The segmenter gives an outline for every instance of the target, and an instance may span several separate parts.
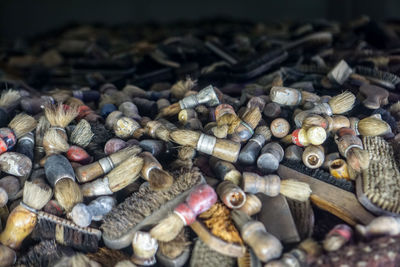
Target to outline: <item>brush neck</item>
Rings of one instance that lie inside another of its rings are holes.
[[[109,184],[108,177],[104,177],[103,179],[98,179],[90,183],[83,184],[81,188],[82,192],[85,197],[93,196],[106,195],[112,195],[113,193],[110,188]]]
[[[29,206],[22,201],[20,202],[20,206],[21,206],[25,209],[36,214],[37,214],[38,210],[35,209]]]
[[[196,149],[200,152],[202,152],[209,155],[212,155],[213,150],[217,141],[216,137],[215,137],[208,135],[202,133],[199,138],[197,144]]]
[[[342,156],[347,157],[349,151],[353,148],[358,148],[362,150],[363,149],[363,145],[361,139],[356,136],[352,135],[345,135],[341,137],[340,138],[337,143],[339,152]]]
[[[110,157],[107,157],[100,159],[98,162],[104,173],[108,173],[109,172],[115,167],[113,162]]]

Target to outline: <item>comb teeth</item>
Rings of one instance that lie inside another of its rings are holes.
[[[356,73],[360,74],[361,75],[366,76],[372,80],[389,89],[395,89],[396,87],[400,82],[400,77],[396,75],[389,72],[386,72],[366,67],[362,66],[357,66],[355,69]]]

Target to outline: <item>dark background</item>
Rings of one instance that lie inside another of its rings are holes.
[[[56,0],[0,0],[0,38],[10,38],[23,37],[45,32],[72,22],[99,22],[109,24],[155,21],[165,22],[185,19],[189,20],[221,16],[226,17],[246,19],[257,21],[280,21],[290,19],[307,19],[322,18],[345,21],[362,14],[366,14],[375,19],[397,18],[400,13],[400,0],[380,0],[374,1],[352,0],[276,0],[272,1],[244,0],[237,1],[229,0],[203,0],[199,1],[181,0],[166,0],[162,1],[150,0],[113,0],[109,1],[101,0],[72,0],[68,1]]]

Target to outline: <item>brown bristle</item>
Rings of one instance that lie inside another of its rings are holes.
[[[39,119],[36,130],[35,135],[36,146],[42,146],[43,144],[43,139],[45,134],[50,127],[51,126],[49,122],[45,116],[41,116]]]
[[[176,130],[172,132],[171,132],[170,136],[171,138],[174,142],[184,146],[187,146],[196,147],[196,146],[201,134],[199,132],[187,130]]]
[[[173,116],[178,114],[181,109],[179,102],[178,102],[162,109],[157,116],[156,119],[158,118],[167,117]]]
[[[107,174],[108,181],[111,191],[115,192],[123,188],[132,183],[138,178],[144,162],[142,158],[138,156],[132,156],[126,160],[116,167],[111,172]]]
[[[352,109],[356,99],[355,95],[350,92],[345,92],[331,98],[328,102],[330,107],[331,107],[333,114],[342,114],[351,110]]]
[[[171,88],[171,93],[174,97],[178,99],[182,99],[188,91],[189,91],[196,85],[196,81],[189,78],[185,79],[187,80],[181,80],[174,84]]]
[[[77,203],[81,203],[83,200],[83,196],[81,191],[78,185],[72,179],[67,178],[63,179],[62,179],[56,183],[54,190],[55,196],[55,198],[64,209],[68,212],[72,210],[72,209]]]
[[[54,153],[60,153],[68,151],[69,147],[69,146],[68,142],[64,139],[62,135],[59,134],[57,129],[53,128],[49,128],[46,132],[43,139],[43,146],[45,149],[47,154]]]
[[[290,179],[285,179],[287,180],[281,180],[280,191],[280,193],[286,197],[303,202],[308,200],[310,196],[312,191],[309,185],[309,184]]]
[[[174,259],[181,255],[184,250],[190,245],[190,241],[188,240],[188,236],[186,231],[184,230],[186,229],[182,229],[182,230],[175,239],[174,239],[169,242],[159,242],[159,249],[162,255],[163,255],[170,259]]]
[[[173,213],[167,217],[159,222],[156,226],[152,228],[150,232],[151,236],[159,241],[166,242],[168,242],[174,239],[179,233],[185,225],[184,224],[183,220],[177,214]]]
[[[389,109],[392,114],[394,115],[400,112],[400,101],[397,102],[390,106],[390,109]]]
[[[173,182],[173,178],[167,171],[160,169],[156,168],[154,168],[150,171],[149,176],[149,183],[152,190],[163,190],[167,189],[171,186]]]
[[[67,100],[72,95],[72,91],[68,90],[58,89],[56,89],[49,92],[49,93],[53,99],[57,102],[61,103]]]
[[[266,139],[264,140],[269,141],[271,139],[272,135],[272,134],[269,127],[267,126],[258,126],[255,130],[255,134],[261,135]]]
[[[260,110],[257,108],[253,108],[250,110],[245,112],[243,116],[242,115],[242,120],[248,124],[254,130],[260,121],[262,116]]]
[[[77,98],[73,97],[69,97],[65,102],[66,105],[73,106],[81,106],[85,105],[84,102]]]
[[[229,126],[228,133],[228,134],[232,134],[239,125],[241,123],[241,119],[237,116],[234,114],[229,113],[225,114],[219,118],[218,117],[217,124],[218,126],[227,125]]]
[[[194,158],[196,154],[196,150],[193,147],[189,146],[181,146],[183,147],[179,147],[178,152],[178,158],[182,160],[192,159]]]
[[[215,126],[211,128],[211,131],[214,136],[218,138],[226,138],[228,133],[229,126],[227,125],[224,125],[220,126]]]
[[[82,119],[76,126],[70,136],[70,141],[71,143],[82,147],[86,147],[91,141],[94,134],[91,129],[91,125],[84,119]]]
[[[192,169],[193,165],[193,161],[190,159],[183,160],[179,159],[175,159],[169,166],[169,169],[172,170],[179,170],[181,169],[188,170]]]
[[[20,93],[18,91],[10,89],[2,93],[0,99],[0,107],[7,110],[10,107],[15,106],[21,97]]]
[[[37,125],[37,121],[32,117],[26,114],[22,113],[14,117],[11,121],[8,126],[13,130],[15,134],[17,139],[22,136],[30,132],[35,129]]]
[[[170,141],[170,133],[168,129],[164,125],[157,121],[149,121],[144,125],[146,125],[145,128],[144,128],[147,133],[149,133],[154,131],[155,136],[161,140],[168,142]]]
[[[302,101],[303,103],[306,102],[311,102],[313,103],[318,102],[320,101],[320,97],[317,95],[313,93],[308,92],[303,90],[301,93],[302,97]]]
[[[112,250],[106,247],[102,247],[95,253],[91,253],[87,254],[87,257],[99,263],[104,267],[114,267],[117,263],[121,261],[128,260],[129,256],[119,250]]]
[[[230,210],[222,203],[218,202],[212,206],[209,210],[199,215],[199,218],[202,219],[207,228],[210,229],[212,234],[216,236],[229,243],[243,244],[243,240],[242,240],[238,231],[234,225],[231,218],[230,214]]]
[[[380,119],[373,117],[368,117],[359,121],[358,125],[358,129],[359,133],[363,136],[378,136],[387,133],[391,130],[390,126],[384,121]]]
[[[92,267],[98,265],[98,263],[91,260],[86,256],[84,254],[78,253],[72,256],[64,256],[64,257],[60,259],[60,261],[55,264],[54,267]]]
[[[56,105],[50,105],[45,108],[45,114],[52,127],[53,126],[64,128],[73,120],[74,120],[77,115],[79,114],[78,107],[76,106],[68,106],[68,108],[66,108],[63,104],[60,104]]]
[[[302,124],[302,128],[306,130],[314,126],[320,126],[324,128],[328,127],[327,126],[325,118],[322,117],[322,116],[315,114],[311,114],[313,115],[308,116],[303,120]]]
[[[48,186],[45,184],[39,184],[26,181],[24,185],[23,192],[23,202],[30,207],[39,210],[43,208],[51,198],[52,196],[52,189]]]

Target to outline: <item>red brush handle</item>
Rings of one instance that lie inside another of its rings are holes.
[[[12,149],[15,145],[17,140],[14,132],[9,128],[0,128],[0,154]]]
[[[189,225],[193,223],[196,219],[197,215],[198,215],[210,209],[213,204],[215,204],[218,198],[216,193],[212,187],[206,184],[203,184],[198,186],[190,193],[185,202],[178,205],[174,210],[183,220],[184,218],[185,225]]]
[[[90,155],[82,148],[78,146],[72,145],[74,146],[70,146],[69,150],[67,152],[67,157],[70,161],[77,162],[78,162],[85,165],[86,164],[90,163],[92,159]]]

